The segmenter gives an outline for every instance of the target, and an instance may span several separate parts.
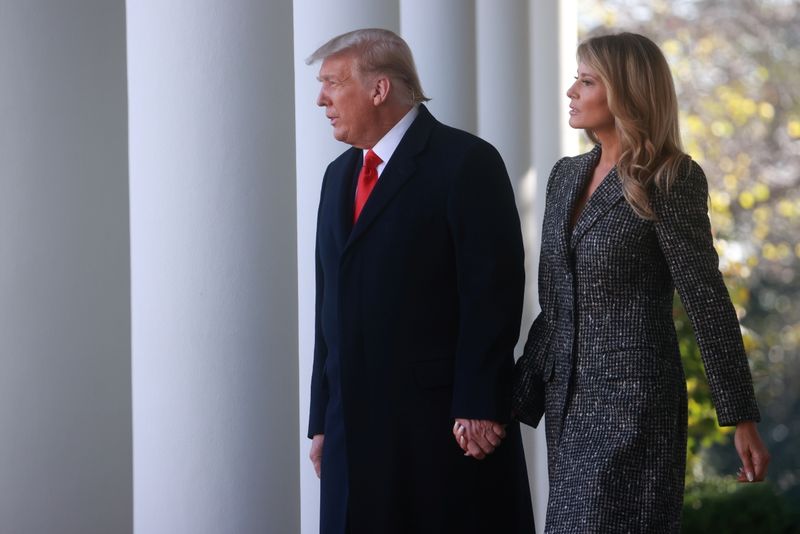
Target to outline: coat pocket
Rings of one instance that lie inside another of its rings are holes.
[[[453,385],[454,361],[450,358],[441,358],[415,362],[412,365],[412,371],[415,383],[419,388],[426,389],[432,389],[449,387]]]

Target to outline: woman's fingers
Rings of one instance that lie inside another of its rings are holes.
[[[745,421],[738,424],[734,438],[734,442],[736,450],[742,462],[742,467],[737,475],[737,480],[750,482],[761,481],[766,477],[770,456],[759,434],[755,423],[751,421]]]

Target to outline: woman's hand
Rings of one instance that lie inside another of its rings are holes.
[[[742,466],[737,473],[737,478],[739,482],[746,482],[763,481],[766,475],[768,465],[770,461],[770,456],[760,436],[754,421],[743,421],[737,424],[734,439],[735,448],[742,462]]]
[[[500,445],[506,434],[505,429],[505,425],[489,420],[477,420],[456,418],[453,430],[453,434],[458,444],[465,452],[465,456],[470,456],[476,459],[482,459],[493,452]]]

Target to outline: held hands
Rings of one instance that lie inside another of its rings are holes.
[[[456,419],[453,430],[453,434],[458,444],[465,452],[465,456],[470,456],[480,460],[493,452],[505,437],[505,425],[492,421],[486,420]],[[313,435],[309,456],[317,476],[321,477],[322,454],[324,441],[324,434]]]
[[[770,461],[770,456],[758,432],[755,422],[751,421],[744,421],[737,424],[734,439],[735,448],[742,462],[743,466],[738,470],[737,479],[740,482],[746,482],[763,481],[766,475],[768,465]]]
[[[453,428],[453,434],[458,444],[465,452],[465,456],[470,456],[479,460],[484,458],[495,450],[500,445],[506,434],[505,429],[505,425],[489,420],[485,420],[463,419],[457,418]]]

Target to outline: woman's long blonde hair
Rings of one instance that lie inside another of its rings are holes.
[[[640,217],[651,220],[656,218],[649,200],[653,185],[663,191],[667,191],[677,175],[681,163],[689,157],[682,150],[678,120],[677,96],[667,61],[658,46],[645,36],[631,33],[620,34],[593,37],[580,44],[577,51],[578,60],[595,70],[605,87],[609,109],[615,118],[615,126],[620,139],[621,153],[617,166],[617,172],[621,178],[624,196],[633,209]],[[585,130],[592,142],[600,143],[592,131]]]

